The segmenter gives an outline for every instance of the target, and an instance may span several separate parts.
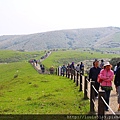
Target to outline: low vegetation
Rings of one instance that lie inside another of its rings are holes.
[[[66,50],[68,51],[58,51],[52,52],[52,54],[47,59],[43,61],[43,64],[45,64],[45,66],[49,68],[51,66],[58,67],[60,65],[67,64],[73,62],[77,63],[78,62],[86,60],[97,59],[95,58],[99,59],[103,59],[106,58],[111,59],[115,57],[119,57],[119,54],[107,54],[109,53],[104,54],[100,52],[86,51],[70,50]]]
[[[1,72],[0,79],[0,104],[1,102],[0,109],[0,114],[77,114],[82,113],[80,114],[88,113],[89,111],[89,101],[87,100],[83,100],[83,93],[78,91],[80,89],[79,88],[75,86],[71,80],[64,77],[52,75],[46,75],[38,74],[28,62],[15,62],[17,63],[1,64],[0,67],[0,74]]]
[[[0,110],[0,114],[82,114],[86,113],[85,114],[89,113],[89,101],[87,100],[83,100],[83,93],[79,91],[79,87],[76,87],[74,83],[71,80],[64,77],[53,75],[46,75],[38,74],[28,62],[29,59],[38,59],[46,53],[42,52],[31,52],[9,51],[0,51],[0,59],[5,64],[0,64],[0,103],[1,101]],[[117,57],[120,55],[114,54],[103,54],[100,52],[85,51],[71,50],[66,51],[58,50],[59,51],[54,51],[45,61],[41,62],[48,68],[51,66],[55,66],[56,67],[63,64],[66,64],[73,61],[77,63],[78,62],[88,59],[88,60],[98,58],[102,59],[105,58],[110,58]],[[15,57],[19,58],[15,62],[13,58],[17,58]],[[10,60],[9,62],[8,64],[8,59]]]
[[[41,56],[45,53],[43,51],[41,52],[23,52],[19,51],[5,50],[0,50],[0,63],[6,63],[15,62],[24,61],[22,60],[27,61],[30,59],[40,59],[40,55]]]

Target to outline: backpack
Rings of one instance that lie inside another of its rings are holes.
[[[100,75],[99,73],[97,80],[98,83],[103,83],[101,82],[104,80],[100,79]]]

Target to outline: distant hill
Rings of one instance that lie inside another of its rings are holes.
[[[106,48],[116,48],[114,49],[120,48],[120,28],[116,27],[105,27],[101,28],[79,29],[63,30],[47,32],[33,34],[25,35],[8,35],[0,36],[0,49],[21,50],[30,51],[43,50],[47,49],[66,48],[91,48],[95,49]]]

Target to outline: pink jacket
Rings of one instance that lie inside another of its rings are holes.
[[[108,71],[104,69],[103,68],[100,72],[100,79],[104,80],[101,82],[101,86],[112,86],[112,81],[114,76],[114,72],[111,70]]]

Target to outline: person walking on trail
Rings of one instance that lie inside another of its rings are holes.
[[[54,74],[54,67],[52,65],[49,70],[50,70],[50,74]]]
[[[42,66],[44,65],[40,64],[40,67],[42,70]]]
[[[98,76],[101,70],[101,68],[99,66],[99,62],[96,58],[94,62],[93,61],[93,66],[90,70],[89,75],[89,80],[92,79],[90,80],[95,81],[95,88],[98,92],[100,85],[97,81]],[[95,91],[95,97],[98,98],[98,95]]]
[[[116,66],[114,68],[114,74],[116,74],[116,72],[120,65],[120,62],[118,62]]]
[[[115,80],[114,80],[114,83],[116,87],[116,90],[118,94],[118,104],[119,104],[118,111],[120,111],[120,64],[119,65],[117,69],[116,74],[115,74]],[[120,63],[120,62],[119,62]]]
[[[70,76],[70,72],[71,72],[70,68],[70,64],[68,62],[67,68],[67,72],[68,76]]]
[[[45,68],[43,64],[41,68],[42,72],[43,74],[45,72]]]
[[[103,69],[104,67],[104,60],[102,59],[100,64],[100,68]]]
[[[80,68],[79,64],[77,64],[76,69],[77,72],[80,72]]]
[[[72,64],[70,66],[71,69],[74,69],[75,68],[74,63],[73,61]]]
[[[61,75],[63,75],[64,77],[66,70],[66,68],[64,64],[61,69]]]
[[[108,105],[109,105],[110,91],[111,93],[112,87],[112,82],[114,77],[114,73],[111,69],[111,64],[108,62],[106,62],[104,66],[104,70],[103,68],[100,72],[99,79],[101,79],[100,86],[101,84],[101,89],[105,91],[105,100]],[[108,111],[108,108],[106,104],[105,107],[105,111]]]
[[[84,72],[84,66],[83,62],[81,62],[80,67],[80,71],[82,74],[83,76]]]

